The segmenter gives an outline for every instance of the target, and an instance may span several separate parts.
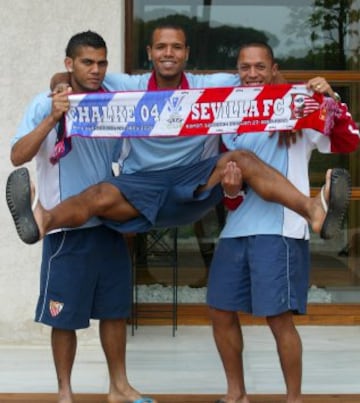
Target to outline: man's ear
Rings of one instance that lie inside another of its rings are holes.
[[[186,59],[184,60],[188,61],[189,56],[190,52],[190,48],[191,47],[187,46],[186,51]]]
[[[273,78],[272,79],[272,83],[275,84],[282,84],[287,83],[287,81],[280,71],[278,67],[278,64],[275,63],[273,66],[272,71]]]
[[[70,57],[66,57],[64,61],[65,66],[66,70],[70,73],[73,71],[73,61]]]
[[[148,60],[151,61],[152,60],[151,57],[151,47],[148,45],[146,48],[147,53],[148,57]]]

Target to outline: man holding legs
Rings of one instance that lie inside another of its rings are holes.
[[[51,326],[51,341],[54,361],[58,382],[58,403],[72,403],[74,399],[71,384],[71,374],[77,347],[76,330],[89,327],[90,318],[99,320],[100,341],[106,357],[110,382],[108,401],[112,403],[133,402],[140,403],[155,402],[150,398],[143,398],[128,382],[125,363],[127,319],[130,315],[131,303],[131,263],[126,244],[121,234],[104,226],[98,218],[94,217],[73,230],[60,229],[49,233],[44,237],[40,281],[40,294],[36,311],[36,321]],[[96,139],[74,139],[71,152],[57,162],[53,152],[55,143],[61,144],[63,132],[63,114],[67,110],[68,100],[67,91],[49,95],[45,93],[39,94],[29,106],[12,142],[11,161],[17,166],[36,159],[39,200],[46,208],[51,208],[62,200],[81,191],[111,174],[112,162],[118,160],[121,144],[120,140]],[[70,74],[72,90],[76,92],[91,92],[106,91],[102,84],[108,64],[106,44],[101,36],[93,31],[77,33],[70,40],[66,49],[65,65]],[[28,179],[26,169],[21,167],[17,180]]]
[[[309,229],[306,221],[300,216],[278,204],[265,202],[254,191],[250,185],[240,206],[229,212],[210,269],[207,300],[212,321],[214,337],[224,368],[227,381],[227,394],[217,403],[249,403],[245,386],[242,360],[243,338],[237,312],[242,311],[258,316],[264,316],[274,336],[287,391],[287,403],[301,403],[302,353],[301,340],[293,322],[293,312],[304,314],[306,310],[310,266],[309,253]],[[325,101],[332,112],[329,117],[330,132],[326,135],[307,128],[296,143],[287,148],[278,146],[279,134],[259,133],[250,133],[243,135],[223,135],[223,142],[228,149],[245,149],[252,152],[281,172],[305,194],[309,194],[308,164],[312,150],[316,149],[322,153],[337,152],[347,153],[357,149],[359,142],[359,131],[347,110],[346,105],[339,102],[337,96],[324,78],[316,77],[308,81],[308,86],[318,92],[331,95],[334,99],[326,97]],[[238,70],[243,86],[271,84],[277,69],[272,50],[267,44],[252,43],[241,47],[238,58]],[[235,164],[229,163],[223,179],[224,188],[233,203],[240,189],[241,173]],[[328,170],[325,193],[329,194],[342,181],[343,169]]]
[[[7,200],[19,234],[24,242],[31,243],[38,241],[44,234],[53,229],[61,227],[72,227],[81,225],[92,216],[98,216],[104,219],[105,224],[122,232],[145,232],[154,227],[167,227],[190,223],[199,219],[222,199],[222,191],[220,183],[227,162],[234,161],[241,170],[244,179],[263,199],[280,203],[304,216],[311,224],[314,230],[323,233],[324,237],[333,236],[327,229],[345,213],[348,200],[348,192],[341,192],[341,197],[327,199],[331,208],[327,217],[324,211],[319,196],[311,199],[300,192],[283,176],[248,151],[237,150],[218,156],[218,139],[213,136],[196,136],[197,137],[149,139],[126,139],[120,160],[121,168],[121,176],[107,178],[97,185],[90,187],[79,195],[69,199],[50,210],[46,210],[38,203],[34,216],[30,207],[30,200],[24,203],[16,195],[22,192],[27,193],[30,199],[29,183],[20,180],[17,187],[17,172],[10,175],[8,182]],[[154,65],[154,72],[138,76],[117,75],[109,77],[105,82],[108,87],[113,90],[157,89],[236,85],[239,81],[234,79],[233,75],[220,74],[200,76],[184,73],[185,66],[189,51],[184,30],[180,26],[166,25],[154,29],[147,52]]]

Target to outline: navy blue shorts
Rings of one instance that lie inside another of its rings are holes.
[[[59,232],[48,235],[44,238],[41,268],[40,287],[40,294],[36,310],[35,321],[57,328],[74,330],[88,327],[91,319],[125,319],[129,317],[131,310],[132,288],[131,263],[126,242],[122,235],[104,226],[98,226],[90,228]]]
[[[306,312],[310,265],[309,241],[270,235],[253,236],[234,238],[223,238],[219,240],[210,269],[208,284],[207,302],[209,306],[226,311],[241,311],[253,314],[257,316],[268,316],[277,315],[290,310],[302,314]]]
[[[193,165],[177,167],[165,170],[141,172],[130,174],[121,174],[116,177],[109,177],[104,181],[117,187],[124,197],[140,212],[140,216],[125,222],[119,222],[111,220],[103,220],[104,224],[120,232],[146,232],[154,228],[173,227],[190,224],[200,219],[222,200],[223,194],[220,184],[196,196],[195,193],[199,186],[206,184],[217,163],[219,157],[217,156],[199,162]]]

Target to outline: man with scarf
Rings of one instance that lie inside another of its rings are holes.
[[[119,162],[121,173],[118,177],[106,177],[102,182],[63,202],[50,210],[38,203],[33,213],[30,202],[16,196],[21,192],[30,195],[29,178],[21,179],[16,171],[9,176],[7,187],[7,200],[20,237],[27,243],[37,242],[50,230],[61,227],[72,227],[81,225],[92,216],[100,216],[106,225],[121,232],[146,232],[155,227],[169,227],[187,224],[198,220],[219,202],[224,197],[220,183],[227,163],[233,160],[241,170],[243,179],[265,200],[281,203],[305,217],[315,231],[327,238],[334,236],[334,224],[347,208],[349,183],[347,173],[343,174],[341,180],[333,189],[334,198],[327,192],[326,201],[330,208],[326,214],[319,195],[312,199],[300,192],[282,175],[250,152],[239,150],[219,155],[218,139],[214,136],[196,136],[177,138],[125,138]],[[178,89],[229,86],[239,84],[239,79],[236,75],[220,73],[209,75],[195,75],[184,71],[189,52],[185,31],[180,27],[169,23],[154,29],[146,52],[154,67],[154,72],[141,75],[120,74],[106,76],[104,83],[111,90],[123,91],[147,89]]]
[[[90,327],[90,319],[98,319],[101,344],[107,360],[110,381],[108,401],[113,403],[126,401],[136,403],[155,403],[154,399],[142,397],[128,382],[125,362],[127,321],[131,313],[131,263],[126,244],[121,234],[103,225],[98,218],[94,217],[72,230],[62,228],[49,233],[44,237],[40,281],[40,294],[37,305],[35,321],[51,327],[51,342],[58,383],[58,401],[62,403],[72,403],[74,399],[71,384],[71,375],[77,348],[77,330]],[[48,90],[36,96],[30,104],[12,141],[11,160],[16,167],[35,159],[36,163],[39,201],[49,209],[62,200],[100,181],[112,172],[112,162],[118,159],[122,141],[115,139],[73,139],[71,152],[59,160],[54,155],[54,144],[61,144],[63,133],[63,116],[68,104],[67,92],[49,94]],[[66,48],[65,66],[69,72],[71,88],[75,92],[104,92],[103,80],[108,66],[106,44],[101,36],[91,31],[77,33],[70,39]],[[27,174],[22,167],[19,178]]]

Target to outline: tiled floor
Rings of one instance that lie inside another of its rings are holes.
[[[206,326],[184,326],[177,328],[176,337],[172,337],[171,327],[153,326],[144,326],[137,329],[133,337],[129,328],[127,363],[129,379],[136,388],[147,393],[164,394],[221,394],[225,392],[225,380],[222,369],[212,338],[211,329]],[[303,341],[304,361],[303,392],[307,394],[360,394],[360,326],[337,327],[329,326],[298,326]],[[0,345],[0,392],[34,393],[39,392],[56,392],[56,387],[50,346],[19,345]],[[248,326],[244,328],[245,348],[245,369],[247,389],[250,394],[284,394],[284,387],[273,339],[267,327],[257,326]],[[83,342],[80,334],[77,360],[73,372],[73,386],[76,393],[106,393],[108,386],[107,369],[100,346],[94,341]]]

